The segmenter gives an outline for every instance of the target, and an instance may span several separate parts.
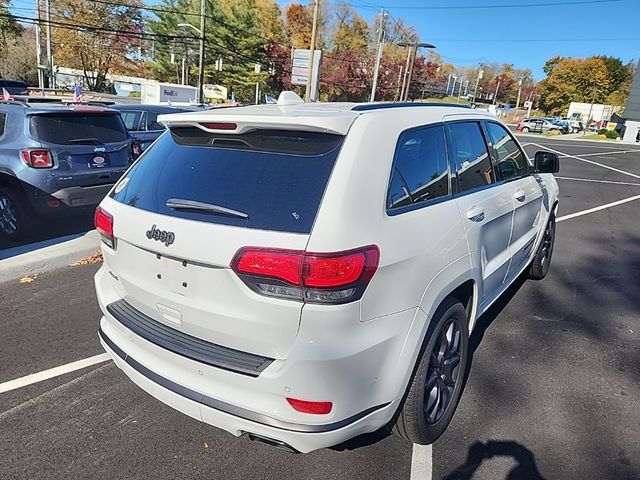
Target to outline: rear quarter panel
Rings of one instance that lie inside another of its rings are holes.
[[[462,273],[470,271],[469,263],[457,261],[468,256],[468,247],[462,222],[454,200],[434,203],[423,208],[391,217],[386,213],[386,195],[397,141],[401,132],[413,127],[441,122],[442,115],[425,108],[409,108],[363,114],[355,121],[344,144],[328,185],[307,247],[309,251],[337,251],[376,243],[381,252],[380,265],[361,301],[360,321],[367,321],[419,306],[429,313],[435,308],[431,303],[438,297],[426,292],[427,287],[437,275],[450,268],[458,269],[463,264]]]

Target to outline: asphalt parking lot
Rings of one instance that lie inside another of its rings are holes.
[[[559,223],[551,270],[545,281],[520,281],[480,320],[472,337],[472,366],[461,402],[447,433],[433,446],[416,448],[394,437],[379,435],[362,438],[338,450],[323,450],[304,455],[294,455],[235,437],[171,410],[133,385],[111,362],[103,362],[46,380],[0,393],[0,479],[60,478],[123,479],[412,479],[640,479],[640,250],[640,147],[610,143],[602,144],[525,136],[520,137],[529,155],[545,147],[561,154]],[[0,391],[6,382],[103,353],[96,336],[99,315],[91,278],[99,266],[89,264],[41,274],[31,283],[10,282],[0,285],[0,359]]]

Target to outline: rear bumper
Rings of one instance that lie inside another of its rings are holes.
[[[52,215],[69,213],[75,209],[88,209],[96,207],[108,193],[114,184],[103,185],[84,187],[77,186],[64,188],[56,191],[50,194],[30,197],[31,202],[35,210],[39,213],[45,215]],[[56,204],[53,200],[58,200],[61,204]]]
[[[107,185],[102,185],[86,187],[80,187],[78,186],[65,188],[52,193],[53,197],[59,200],[64,204],[69,207],[97,206],[112,188],[113,184],[105,184]]]
[[[351,321],[341,316],[340,309],[325,315],[317,333],[305,327],[304,322],[287,359],[275,359],[257,376],[239,373],[205,363],[150,341],[127,327],[110,313],[107,306],[119,300],[118,294],[111,286],[112,277],[104,266],[95,277],[99,303],[104,315],[100,323],[100,341],[117,365],[139,386],[158,399],[185,414],[239,436],[247,433],[281,442],[302,453],[339,444],[361,434],[376,431],[388,423],[399,405],[411,368],[400,361],[416,312],[410,310],[368,322]],[[314,415],[297,412],[286,402],[286,397],[333,402],[334,409],[328,415]],[[348,322],[354,325],[351,329],[336,329],[337,324]]]

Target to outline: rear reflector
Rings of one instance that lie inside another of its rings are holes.
[[[201,126],[207,129],[212,130],[218,130],[229,131],[236,130],[237,128],[237,124],[235,123],[200,123]]]
[[[112,248],[115,248],[115,239],[113,233],[113,216],[100,207],[97,207],[94,217],[94,223],[96,228],[101,235],[103,242]]]
[[[331,253],[312,253],[300,251],[246,247],[239,250],[231,263],[231,267],[249,287],[258,293],[269,296],[300,300],[316,303],[344,303],[359,299],[375,272],[379,263],[379,250],[377,246],[372,245],[348,251]]]
[[[287,398],[288,403],[297,411],[302,413],[315,414],[327,414],[331,412],[332,408],[332,402],[324,401],[322,402],[308,401],[291,398]]]

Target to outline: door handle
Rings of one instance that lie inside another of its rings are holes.
[[[526,197],[525,192],[521,190],[517,190],[514,194],[514,198],[519,201],[522,202],[524,201]]]
[[[474,206],[469,209],[466,212],[467,217],[470,221],[479,222],[483,221],[485,217],[485,213],[484,209],[478,206]]]

